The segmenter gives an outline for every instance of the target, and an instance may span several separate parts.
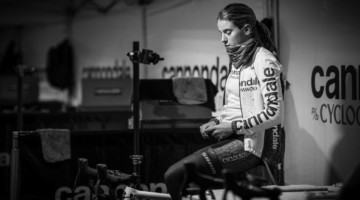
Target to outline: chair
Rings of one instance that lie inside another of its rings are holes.
[[[269,184],[277,185],[280,186],[285,185],[284,180],[284,166],[285,144],[285,130],[280,124],[270,129],[265,130],[265,140],[263,149],[262,160],[262,165],[258,166],[251,170],[250,169],[250,174],[254,174],[267,180],[269,180]],[[274,147],[273,141],[276,141],[275,148]]]
[[[249,171],[248,173],[254,176],[261,178],[265,180],[269,180],[267,184],[277,185],[282,186],[280,185],[284,185],[284,180],[283,163],[281,163],[281,166],[274,166],[270,165],[267,161],[263,160],[262,161],[262,165],[260,165],[250,170]]]
[[[251,176],[245,175],[245,177],[241,177],[244,175],[240,175],[242,180],[239,182],[237,174],[233,172],[226,170],[222,171],[223,178],[217,178],[197,172],[196,169],[195,164],[191,163],[185,163],[186,172],[188,177],[191,177],[192,181],[191,182],[198,185],[199,188],[184,188],[183,195],[199,195],[200,200],[206,200],[206,191],[210,191],[211,199],[221,199],[219,193],[223,200],[230,190],[231,191],[240,198],[244,200],[249,200],[255,197],[266,197],[270,199],[278,199],[281,192],[278,188],[271,189],[262,187],[262,181],[259,181]],[[270,181],[276,181],[272,174],[270,168],[267,163],[264,162],[264,165],[269,167],[269,174],[273,179]],[[211,190],[216,190],[217,195]],[[190,191],[195,191],[196,193],[188,192]],[[218,198],[215,197],[218,196]]]

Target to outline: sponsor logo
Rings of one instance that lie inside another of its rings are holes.
[[[261,80],[265,84],[266,92],[264,96],[265,98],[264,100],[267,105],[265,110],[255,116],[252,117],[246,120],[243,120],[244,128],[248,129],[256,125],[258,125],[264,122],[264,120],[268,120],[276,115],[279,109],[278,107],[279,105],[278,101],[279,97],[279,89],[276,80],[276,72],[274,69],[270,68],[264,68],[263,75],[264,73],[265,78]]]
[[[231,79],[239,79],[239,77],[240,71],[233,69],[229,74],[228,78]]]
[[[313,117],[313,120],[318,120],[322,122],[323,123],[335,124],[348,125],[356,125],[360,126],[360,106],[355,105],[353,105],[328,104],[324,103],[325,104],[322,104],[318,107],[313,107],[311,113]]]
[[[220,63],[220,58],[216,56],[216,63],[212,65],[196,65],[192,66],[188,65],[177,65],[163,66],[161,74],[161,78],[166,79],[170,79],[176,77],[201,77],[210,79],[216,87],[217,88],[222,92],[225,88],[225,84],[228,73],[228,66],[223,64],[222,66]]]
[[[273,143],[272,147],[275,151],[278,147],[279,143],[279,136],[280,138],[278,126],[275,126],[272,130],[273,139]]]
[[[337,99],[346,100],[349,96],[353,100],[360,100],[360,93],[358,89],[360,85],[357,80],[360,78],[358,71],[355,67],[351,65],[346,66],[341,64],[341,69],[331,64],[327,69],[324,69],[320,66],[315,66],[312,72],[311,79],[311,86],[312,92],[315,98],[320,98],[324,95],[330,99]],[[351,87],[351,91],[346,89]],[[348,91],[352,92],[349,94],[347,94]]]
[[[257,87],[255,86],[250,86],[252,87],[242,88],[239,90],[242,92],[249,92],[257,90]]]
[[[238,70],[233,69],[230,74],[239,75],[240,73],[240,71]]]
[[[360,83],[358,80],[360,79],[359,66],[347,65],[336,66],[334,65],[327,66],[329,67],[315,66],[313,69],[311,76],[311,90],[314,97],[318,99],[341,100],[344,102],[338,103],[322,102],[321,105],[311,107],[311,114],[313,119],[322,123],[348,125],[355,125],[360,126],[360,108],[358,101],[360,98]]]
[[[242,158],[248,155],[250,153],[244,152],[242,153],[241,153],[228,157],[223,158],[222,161],[224,163],[226,163],[233,162]]]
[[[258,79],[256,76],[255,78],[251,78],[248,80],[240,81],[240,91],[243,92],[250,92],[258,89],[257,84],[258,86]]]
[[[251,78],[248,80],[240,81],[240,86],[243,87],[252,86],[257,85],[258,81],[258,80],[257,76],[256,78]]]
[[[58,188],[55,193],[55,200],[86,200],[97,199],[96,194],[93,193],[91,188],[87,186],[79,186],[75,188],[74,189],[74,190],[68,187],[64,186]],[[167,193],[167,189],[165,183],[150,183],[149,188],[148,186],[144,184],[140,184],[140,190],[145,191],[157,192],[162,193]],[[116,194],[121,194],[120,192],[125,190],[126,186],[127,185],[121,184],[120,184],[114,188]],[[110,193],[111,189],[106,185],[100,185],[101,188],[105,195],[110,195]]]
[[[201,155],[204,157],[209,166],[211,170],[212,174],[216,174],[216,172],[215,168],[212,163],[210,159],[204,151]]]

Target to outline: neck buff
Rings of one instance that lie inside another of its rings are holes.
[[[239,45],[234,46],[230,47],[226,47],[226,51],[228,54],[232,63],[233,63],[235,68],[239,68],[241,65],[246,64],[249,62],[255,52],[257,47],[259,46],[257,40],[256,40],[252,38]]]

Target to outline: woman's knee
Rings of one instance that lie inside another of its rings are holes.
[[[167,170],[164,174],[164,179],[165,183],[168,183],[172,176],[173,172],[174,171],[170,170],[170,168],[168,169]]]
[[[170,166],[164,174],[164,177],[165,183],[170,182],[173,180],[180,179],[178,178],[184,176],[184,168],[183,163],[179,162],[180,163],[175,163],[174,165]]]
[[[201,153],[205,151],[205,147],[204,149],[197,151],[182,159],[171,166],[170,166],[164,174],[164,177],[165,183],[168,183],[172,181],[184,181],[186,172],[185,163],[194,163],[198,169],[199,166],[202,166],[204,161],[203,160],[201,154]]]

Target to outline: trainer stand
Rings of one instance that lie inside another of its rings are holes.
[[[106,164],[97,164],[95,168],[90,167],[86,158],[78,158],[78,172],[73,185],[73,191],[76,191],[75,188],[80,185],[88,185],[95,196],[97,200],[134,200],[141,199],[164,200],[171,200],[170,194],[164,193],[142,191],[134,187],[134,183],[138,182],[139,177],[134,174],[128,174],[115,170],[108,170]],[[199,195],[199,190],[196,188],[185,188],[183,195],[186,199],[192,199],[192,196]],[[208,191],[211,192],[203,195],[212,195],[208,198],[215,200],[215,196],[213,194],[211,190]],[[104,185],[108,186],[109,190],[107,192],[102,186]],[[72,196],[78,195],[75,192]]]
[[[138,181],[140,181],[140,166],[143,157],[140,153],[140,135],[139,131],[140,127],[140,106],[139,87],[140,83],[139,76],[140,71],[139,70],[139,63],[146,64],[157,64],[161,60],[165,60],[151,50],[143,49],[140,53],[139,42],[134,40],[133,45],[133,51],[128,53],[127,54],[133,64],[133,122],[134,140],[133,138],[134,146],[134,154],[129,157],[132,159],[133,169],[133,173],[138,177]],[[135,183],[135,188],[139,188],[140,182]]]
[[[261,187],[262,180],[249,175],[245,176],[237,176],[236,174],[224,171],[222,178],[215,178],[196,172],[194,166],[191,164],[185,164],[187,175],[192,181],[188,184],[194,184],[197,186],[189,188],[187,184],[184,186],[182,195],[183,199],[214,200],[226,200],[228,195],[230,192],[235,195],[233,199],[249,200],[255,198],[265,198],[271,200],[278,200],[280,195],[283,192],[278,188],[267,188]],[[142,199],[165,200],[171,200],[170,194],[163,193],[143,191],[136,189],[133,184],[134,183],[139,181],[137,176],[133,174],[131,175],[116,171],[108,170],[106,164],[97,164],[95,169],[90,167],[86,158],[78,158],[78,173],[75,180],[74,188],[82,184],[86,184],[85,179],[91,190],[94,194],[97,200],[135,200]],[[213,190],[220,186],[223,188],[222,193],[222,197],[216,196]],[[101,186],[105,185],[109,187],[109,191],[106,192]]]

